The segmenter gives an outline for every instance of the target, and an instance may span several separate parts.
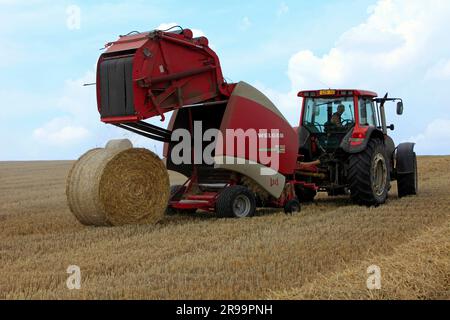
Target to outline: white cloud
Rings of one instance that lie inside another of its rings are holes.
[[[276,90],[271,89],[260,82],[253,83],[253,85],[259,90],[265,94],[269,99],[275,103],[277,107],[281,110],[283,114],[290,123],[295,126],[298,126],[300,117],[301,101],[297,96],[297,92],[294,90],[292,90],[288,93],[282,93]]]
[[[96,72],[93,70],[89,70],[81,77],[77,79],[70,79],[66,80],[62,94],[58,102],[59,109],[69,113],[77,118],[90,118],[96,114],[97,118],[96,110],[90,110],[89,105],[96,102],[95,97],[95,86],[84,86],[84,84],[93,83],[96,81]]]
[[[67,147],[70,152],[65,153],[65,158],[72,159],[76,158],[87,150],[97,147],[104,147],[107,142],[112,139],[130,139],[135,147],[141,147],[149,149],[162,156],[162,143],[156,142],[144,137],[129,132],[101,122],[97,107],[95,86],[84,87],[83,84],[95,82],[95,72],[89,69],[84,75],[77,79],[70,79],[66,80],[60,97],[57,101],[56,106],[53,110],[55,114],[63,114],[63,116],[58,116],[44,123],[39,127],[33,130],[32,135],[34,143],[38,146],[42,146],[42,152],[47,151],[49,146]],[[147,121],[161,127],[167,127],[172,113],[167,113],[165,122],[161,122],[158,116]],[[43,158],[49,157],[36,152],[36,157]]]
[[[449,80],[450,78],[450,59],[446,60],[442,60],[430,67],[426,73],[425,78],[428,80]]]
[[[6,67],[10,67],[17,64],[23,59],[24,59],[26,55],[25,55],[23,50],[20,45],[8,39],[1,39],[0,37],[0,41],[4,44],[2,46],[2,50],[0,50],[0,68]]]
[[[65,81],[63,88],[53,107],[53,112],[56,116],[34,129],[32,133],[35,143],[45,146],[51,145],[63,147],[69,145],[78,147],[73,149],[73,157],[78,156],[83,147],[88,148],[102,146],[104,143],[103,139],[105,134],[100,129],[102,125],[100,121],[100,117],[97,109],[96,98],[96,91],[95,86],[85,87],[82,84],[95,82],[96,77],[94,70],[88,70],[84,75],[77,79],[69,79]]]
[[[239,26],[241,30],[245,30],[249,29],[252,25],[252,23],[249,17],[245,16],[245,18],[244,16],[240,22]]]
[[[406,71],[411,68],[411,64],[417,62],[431,51],[430,34],[435,31],[433,27],[442,20],[444,11],[447,15],[450,11],[450,3],[436,2],[436,5],[425,4],[421,1],[391,0],[380,0],[366,22],[347,31],[337,40],[335,47],[322,56],[317,56],[309,51],[300,51],[291,58],[289,71],[294,83],[302,86],[309,83],[315,87],[314,81],[320,80],[332,86],[345,86],[352,82],[358,84],[365,83],[380,84],[379,79],[390,78],[389,73]],[[372,80],[367,81],[371,74],[375,75]]]
[[[450,119],[436,119],[430,123],[427,127],[424,132],[416,136],[410,138],[409,140],[417,143],[416,150],[421,154],[433,154],[450,155]]]
[[[417,132],[426,132],[428,124],[432,124],[437,115],[446,115],[448,106],[447,99],[448,89],[450,85],[450,42],[445,41],[449,27],[450,2],[438,0],[424,2],[420,0],[381,0],[368,10],[369,16],[365,22],[350,29],[342,34],[329,51],[321,55],[305,49],[294,54],[289,61],[287,74],[291,82],[291,89],[287,92],[281,93],[265,90],[292,123],[297,124],[298,114],[289,113],[293,106],[299,106],[299,100],[295,94],[301,90],[328,87],[357,88],[373,90],[381,95],[387,91],[396,96],[402,96],[405,100],[405,114],[403,118],[397,119],[393,110],[388,110],[389,121],[396,121],[396,130],[393,134],[398,142],[409,137],[418,137]],[[434,144],[434,149],[428,152],[440,153],[439,147],[447,136],[437,136],[433,139],[443,140]]]
[[[288,13],[289,12],[289,8],[285,2],[282,2],[279,7],[277,11],[277,16],[279,17],[283,15]]]
[[[71,119],[67,118],[56,118],[48,122],[44,126],[34,130],[33,134],[33,138],[39,143],[47,144],[52,146],[63,147],[71,147],[75,144],[77,144],[88,138],[90,134],[89,130],[81,126],[77,126],[72,123]]]

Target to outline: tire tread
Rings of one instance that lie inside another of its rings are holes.
[[[350,181],[351,198],[356,204],[369,206],[378,205],[383,203],[387,200],[382,198],[382,202],[376,199],[373,193],[371,183],[371,171],[372,157],[378,146],[383,145],[379,139],[373,139],[369,141],[366,149],[361,153],[350,156],[348,174],[348,181]],[[389,171],[388,160],[385,155],[387,169],[388,171],[388,177],[387,186],[390,186]]]
[[[249,191],[247,187],[241,186],[232,186],[226,188],[220,193],[216,203],[216,216],[219,218],[230,218],[235,217],[233,213],[232,206],[235,197],[243,193],[250,197],[252,206],[252,210],[248,216],[254,216],[256,208],[256,203],[255,196]]]

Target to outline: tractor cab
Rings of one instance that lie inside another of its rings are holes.
[[[299,131],[300,141],[300,153],[310,160],[315,160],[321,153],[331,153],[337,151],[341,146],[346,136],[352,131],[361,127],[377,126],[377,120],[374,99],[377,95],[373,92],[353,90],[333,90],[304,91],[299,93],[299,97],[303,97],[303,109]]]

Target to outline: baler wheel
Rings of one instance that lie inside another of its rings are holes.
[[[371,139],[365,150],[359,154],[351,155],[349,165],[348,177],[350,185],[351,197],[354,202],[361,205],[373,206],[377,206],[386,202],[390,185],[390,180],[389,167],[384,145],[380,139]]]
[[[255,195],[247,188],[243,186],[231,186],[224,189],[219,195],[216,205],[216,211],[217,217],[222,218],[242,218],[251,217],[255,215],[256,209],[256,202]]]
[[[415,153],[413,154],[414,160],[414,172],[405,174],[398,174],[397,178],[398,188],[398,195],[400,198],[411,195],[416,195],[418,192],[418,179],[417,162],[417,158]]]
[[[287,202],[284,209],[286,214],[291,214],[298,213],[301,211],[301,207],[300,202],[296,199],[294,199]]]

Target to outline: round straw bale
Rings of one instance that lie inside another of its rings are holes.
[[[106,148],[106,149],[113,150],[125,150],[133,148],[133,146],[132,142],[128,139],[118,139],[116,140],[111,140],[107,143]]]
[[[67,178],[66,189],[66,194],[70,210],[81,223],[85,225],[90,225],[105,226],[109,225],[106,219],[103,208],[98,198],[98,183],[103,170],[99,164],[105,164],[104,158],[107,154],[104,149],[97,148],[89,151],[82,155],[76,163],[72,167]]]
[[[162,219],[169,199],[169,178],[166,168],[158,156],[146,149],[130,149],[122,150],[114,148],[111,149],[95,149],[88,152],[75,163],[69,174],[66,191],[69,206],[74,215],[82,224],[100,226],[116,226],[130,224],[146,224],[155,223]]]

